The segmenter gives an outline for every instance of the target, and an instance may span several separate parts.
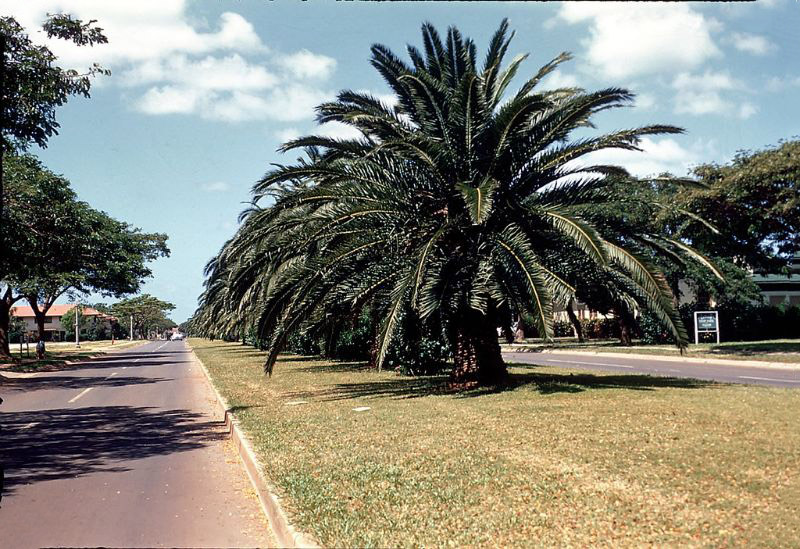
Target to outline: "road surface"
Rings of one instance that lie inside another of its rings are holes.
[[[544,365],[585,370],[596,370],[637,374],[637,373],[670,377],[708,380],[731,383],[752,384],[791,388],[800,388],[800,370],[795,370],[753,367],[744,365],[740,366],[696,363],[661,360],[656,356],[652,358],[624,357],[583,354],[527,352],[507,352],[502,354],[506,362]]]
[[[0,408],[0,454],[6,465],[6,490],[0,506],[0,547],[17,548],[52,546],[165,547],[263,547],[276,545],[250,484],[231,445],[219,414],[214,412],[212,395],[200,367],[191,361],[184,341],[158,341],[71,367],[65,370],[14,379],[0,387],[4,402]]]

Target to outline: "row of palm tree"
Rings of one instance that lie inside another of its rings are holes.
[[[679,127],[652,125],[575,139],[576,131],[593,128],[592,117],[602,111],[629,105],[634,95],[625,89],[610,88],[589,92],[576,88],[540,89],[542,80],[571,56],[564,53],[545,65],[510,95],[507,89],[519,75],[526,54],[504,63],[513,34],[504,20],[493,37],[480,67],[474,42],[452,27],[443,39],[431,24],[422,25],[423,50],[408,45],[409,64],[381,45],[373,45],[371,62],[398,100],[392,106],[366,93],[345,91],[317,108],[318,123],[339,122],[358,130],[360,137],[342,140],[313,134],[283,144],[281,151],[301,150],[304,155],[291,165],[274,167],[253,188],[253,206],[242,214],[240,229],[207,266],[206,286],[193,321],[195,329],[207,335],[236,333],[252,326],[267,352],[265,370],[270,373],[290,334],[336,322],[344,313],[369,307],[380,319],[375,341],[377,367],[384,361],[402,315],[415,314],[421,323],[434,318],[452,347],[454,362],[451,379],[458,384],[499,383],[507,376],[496,332],[514,317],[527,319],[545,339],[553,335],[553,304],[568,302],[582,285],[597,285],[626,307],[651,310],[682,346],[687,344],[687,334],[675,309],[674,297],[653,260],[682,254],[707,261],[684,243],[630,224],[605,222],[621,195],[607,191],[612,184],[646,185],[618,166],[577,164],[586,154],[603,149],[637,150],[642,136],[682,132]]]

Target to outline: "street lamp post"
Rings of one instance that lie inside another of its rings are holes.
[[[75,309],[75,338],[76,348],[80,348],[79,333],[79,313],[80,315],[79,307],[79,303],[76,302]]]
[[[132,341],[133,341],[133,318],[131,314],[130,317],[130,327],[129,340]]]

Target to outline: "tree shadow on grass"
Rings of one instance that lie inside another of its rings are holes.
[[[374,371],[366,361],[337,361],[312,357],[310,360],[315,360],[323,363],[294,369],[295,372],[310,373],[318,373],[323,374],[327,372],[330,373],[361,372],[366,371]],[[295,360],[287,360],[287,362],[298,362]]]
[[[196,449],[227,436],[223,422],[200,421],[205,416],[182,409],[163,411],[148,407],[116,406],[0,413],[3,438],[0,454],[5,466],[6,476],[6,494],[13,493],[16,487],[42,481],[70,478],[101,472],[123,472],[131,469],[124,461],[164,455]]]
[[[624,389],[638,391],[651,391],[664,388],[694,389],[717,385],[716,383],[701,380],[641,375],[629,375],[563,374],[542,373],[534,371],[522,372],[510,372],[508,381],[502,385],[461,390],[450,386],[447,376],[435,376],[412,378],[408,377],[370,382],[335,384],[317,390],[283,393],[286,398],[331,401],[354,399],[384,398],[399,399],[416,398],[434,395],[451,395],[456,398],[470,398],[516,390],[524,388],[537,391],[542,394],[565,393],[577,393],[589,390],[614,389]],[[526,365],[514,366],[515,370],[524,369],[532,370],[539,367]]]

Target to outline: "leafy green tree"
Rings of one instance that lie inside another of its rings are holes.
[[[0,282],[4,286],[0,306],[0,342],[5,341],[3,348],[7,350],[7,316],[12,304],[24,297],[32,306],[38,326],[40,339],[44,337],[44,319],[52,304],[63,294],[85,294],[92,292],[118,297],[138,291],[143,280],[152,274],[148,263],[169,253],[166,235],[143,233],[77,200],[66,179],[49,171],[32,155],[9,156],[8,174],[9,190],[8,226],[11,237],[7,246],[9,263],[14,268]]]
[[[82,338],[86,338],[86,333],[90,326],[90,321],[83,313],[84,307],[80,306],[71,309],[61,316],[61,325],[65,332],[65,338],[69,341],[74,340],[75,336],[75,324],[76,308],[79,312],[78,317],[78,326]]]
[[[686,219],[676,227],[676,233],[693,237],[696,246],[715,256],[729,258],[736,264],[754,269],[777,270],[784,266],[800,248],[800,141],[787,141],[775,147],[759,151],[740,151],[728,165],[709,164],[696,168],[695,172],[707,186],[707,190],[686,190],[676,193],[679,201],[717,228],[717,234],[710,234],[706,231],[696,231],[701,222],[693,219]]]
[[[56,65],[56,57],[49,48],[33,44],[24,28],[12,17],[2,16],[0,20],[0,237],[0,247],[4,242],[4,168],[5,154],[10,151],[23,150],[34,143],[41,147],[46,147],[49,138],[57,132],[59,125],[55,117],[56,108],[66,103],[71,96],[80,95],[89,98],[92,76],[111,73],[95,64],[82,73],[72,69],[65,70]],[[85,47],[108,42],[101,28],[94,27],[94,20],[85,23],[66,14],[51,14],[43,24],[43,28],[49,38],[57,37]],[[5,278],[5,271],[0,271],[0,278]]]
[[[372,63],[398,98],[397,107],[391,107],[367,94],[343,90],[336,101],[318,106],[318,122],[342,122],[360,131],[361,138],[342,140],[312,135],[287,143],[282,150],[303,149],[307,155],[296,164],[271,170],[254,188],[254,203],[271,196],[275,205],[245,211],[243,227],[210,266],[206,292],[197,315],[212,330],[218,317],[229,323],[236,312],[251,315],[269,351],[265,369],[270,372],[289,335],[298,327],[318,324],[344,305],[358,309],[369,303],[381,312],[377,364],[384,362],[403,312],[411,309],[422,321],[435,316],[450,340],[455,364],[450,378],[456,384],[496,383],[507,376],[495,329],[513,313],[530,318],[541,335],[552,337],[552,300],[574,295],[576,288],[567,281],[558,254],[549,256],[551,248],[582,255],[586,260],[623,281],[684,346],[688,340],[664,277],[646,257],[660,249],[626,230],[597,229],[580,214],[598,201],[608,201],[608,175],[628,175],[615,165],[572,168],[570,162],[592,151],[613,148],[636,150],[641,136],[682,131],[672,126],[653,125],[570,141],[573,130],[590,127],[593,114],[628,104],[634,95],[616,87],[588,93],[575,88],[538,91],[539,82],[570,56],[564,53],[535,73],[509,98],[504,94],[527,56],[518,56],[502,67],[511,40],[505,20],[493,37],[481,69],[478,64],[475,44],[451,27],[444,41],[430,24],[423,25],[424,53],[409,45],[410,66],[382,45],[372,46]],[[227,315],[205,314],[216,307]]]
[[[132,317],[134,337],[138,334],[139,338],[147,338],[149,333],[155,331],[161,332],[176,325],[167,316],[167,312],[175,309],[175,306],[171,303],[160,300],[148,294],[144,294],[123,300],[112,305],[111,310],[121,324],[125,323]]]

